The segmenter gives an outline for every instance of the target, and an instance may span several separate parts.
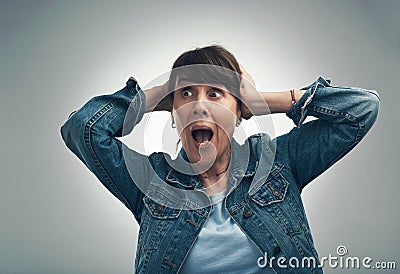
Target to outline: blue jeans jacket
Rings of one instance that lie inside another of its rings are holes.
[[[278,273],[323,273],[318,264],[318,255],[315,248],[300,194],[305,186],[346,154],[364,137],[375,121],[378,113],[379,99],[376,91],[352,87],[331,86],[329,81],[320,76],[313,84],[303,88],[307,92],[286,112],[296,125],[290,132],[271,140],[267,134],[257,134],[249,137],[243,145],[232,142],[233,162],[228,184],[228,195],[225,201],[225,206],[231,217],[254,244],[270,258],[276,258],[271,264],[272,269]],[[116,138],[128,134],[141,119],[145,111],[145,95],[134,78],[130,78],[124,88],[113,94],[94,97],[80,109],[72,113],[61,129],[62,137],[70,150],[94,173],[104,186],[132,212],[140,227],[135,264],[135,273],[178,273],[184,261],[211,211],[212,206],[197,177],[175,170],[168,155],[156,152],[147,157],[129,149]],[[295,257],[300,261],[305,257],[316,260],[317,265],[300,265],[300,269],[288,266],[289,259]],[[178,207],[163,201],[179,200],[185,207]],[[311,115],[319,118],[303,124],[306,117]],[[179,158],[187,159],[183,149]]]

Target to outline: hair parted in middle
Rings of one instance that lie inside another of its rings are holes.
[[[241,76],[241,72],[239,64],[233,54],[220,45],[209,45],[211,46],[200,47],[193,50],[186,51],[177,58],[172,67],[172,70],[169,79],[169,90],[171,91],[175,90],[178,78],[184,74],[191,81],[200,83],[217,84],[221,84],[225,86],[230,93],[238,99],[238,107],[240,103],[239,96]],[[171,100],[173,102],[173,92],[170,92]],[[194,65],[201,65],[199,66],[192,66]]]

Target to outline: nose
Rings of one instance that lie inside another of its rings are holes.
[[[209,111],[208,111],[205,103],[204,100],[198,100],[194,106],[193,110],[193,114],[196,116],[201,116],[208,117],[209,115]]]

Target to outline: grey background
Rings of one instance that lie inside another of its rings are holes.
[[[378,90],[381,97],[380,115],[374,127],[358,147],[304,190],[303,198],[319,256],[336,255],[336,247],[341,244],[347,247],[350,256],[371,257],[378,261],[396,261],[399,269],[399,171],[398,118],[400,63],[400,5],[398,1],[359,1],[218,1],[161,1],[157,2],[65,1],[0,1],[0,81],[1,85],[0,116],[1,133],[0,249],[0,273],[132,273],[138,227],[129,211],[115,199],[64,145],[59,134],[59,128],[71,112],[95,95],[110,93],[122,87],[129,76],[134,75],[143,85],[168,70],[177,56],[186,50],[217,42],[230,49],[253,76],[260,91],[275,91],[304,87],[321,75],[332,78],[334,84],[356,86]],[[286,132],[292,125],[284,115],[274,115],[276,133]],[[325,268],[326,273],[395,273],[397,271],[349,270]]]

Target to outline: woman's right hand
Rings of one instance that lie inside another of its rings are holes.
[[[168,81],[163,84],[163,85],[154,87],[146,90],[144,92],[146,96],[146,112],[157,111],[171,111],[172,109],[172,97],[168,89]]]

